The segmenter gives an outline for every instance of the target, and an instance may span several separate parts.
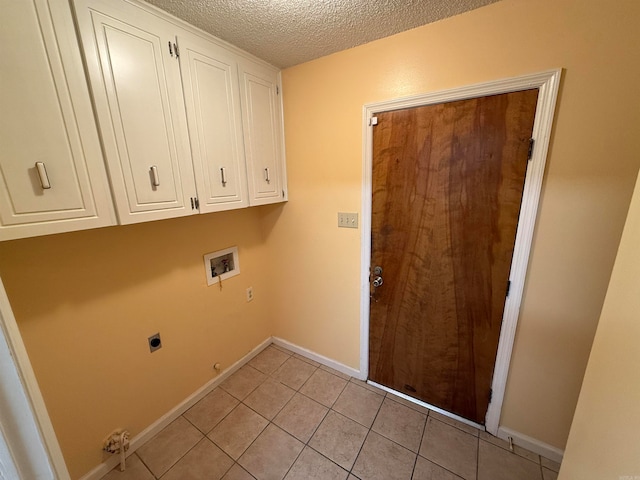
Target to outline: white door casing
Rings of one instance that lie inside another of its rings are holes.
[[[486,415],[485,428],[490,434],[497,435],[511,357],[536,219],[561,74],[561,68],[543,72],[393,100],[363,105],[363,168],[361,254],[361,293],[360,373],[363,380],[368,377],[369,320],[370,285],[369,276],[371,249],[372,161],[373,138],[371,120],[377,112],[389,111],[535,88],[539,88],[539,94],[532,137],[534,141],[533,153],[527,171],[510,274],[511,287],[506,301],[492,384],[492,399]]]
[[[16,478],[39,480],[68,480],[70,477],[58,443],[15,319],[3,285],[0,278],[0,424],[2,428],[0,442],[0,478],[12,479]]]

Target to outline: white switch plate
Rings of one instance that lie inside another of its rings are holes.
[[[352,213],[338,212],[338,227],[345,228],[358,228],[358,213]]]

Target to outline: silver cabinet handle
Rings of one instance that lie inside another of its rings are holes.
[[[51,184],[48,177],[45,165],[43,162],[35,162],[35,164],[39,177],[42,189],[49,189],[51,188]]]
[[[227,182],[226,177],[226,172],[224,167],[222,167],[220,168],[221,178],[221,182],[223,186],[224,187],[225,187]]]
[[[157,166],[153,165],[150,168],[152,176],[152,185],[156,187],[161,185],[160,184],[158,170]]]
[[[270,183],[270,173],[269,168],[266,168],[264,169],[265,173],[265,181],[268,183]]]

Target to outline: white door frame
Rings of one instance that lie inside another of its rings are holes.
[[[361,295],[360,374],[363,379],[368,378],[369,334],[369,278],[371,247],[372,165],[373,127],[370,120],[376,113],[524,90],[539,87],[539,93],[532,136],[534,143],[533,155],[527,169],[510,275],[511,287],[506,301],[492,384],[492,400],[488,408],[485,421],[486,430],[493,435],[497,435],[517,323],[533,236],[560,79],[561,68],[538,73],[393,100],[363,105],[363,166],[361,252]]]
[[[0,440],[0,478],[16,478],[16,470],[19,478],[43,480],[69,480],[70,477],[23,342],[1,279],[0,277],[0,416],[1,423]]]

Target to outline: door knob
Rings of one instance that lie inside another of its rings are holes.
[[[383,282],[383,278],[381,276],[377,276],[373,281],[373,286],[376,288],[382,286]]]
[[[373,271],[374,275],[378,275],[377,276],[381,275],[383,271],[382,267],[379,266],[375,266]]]

